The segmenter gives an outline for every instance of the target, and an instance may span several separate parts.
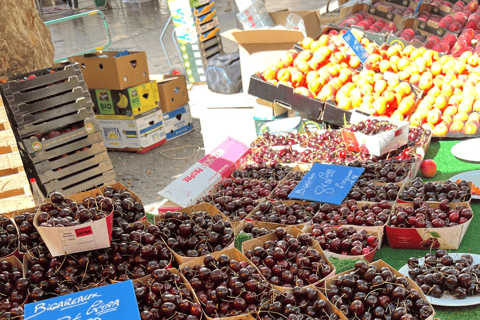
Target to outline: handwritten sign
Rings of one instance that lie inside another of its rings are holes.
[[[360,60],[363,65],[368,58],[369,56],[362,44],[356,39],[353,33],[349,30],[342,36],[347,45],[353,50],[356,55]]]
[[[363,168],[360,168],[332,165],[321,164],[315,163],[312,168],[299,183],[295,189],[289,194],[289,198],[335,204],[341,204],[349,192],[364,170]]]
[[[79,292],[25,305],[25,320],[120,320],[124,319],[133,320],[140,320],[140,316],[132,281],[127,281]]]

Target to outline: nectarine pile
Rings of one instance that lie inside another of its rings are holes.
[[[389,12],[391,12],[398,15],[406,17],[411,16],[413,16],[415,12],[415,9],[411,8],[410,7],[406,8],[402,6],[396,5],[392,3],[384,1],[378,1],[380,2],[375,2],[373,5],[374,7],[383,6],[388,8]]]
[[[362,27],[364,31],[367,31],[375,33],[380,33],[395,32],[397,29],[393,22],[388,22],[382,19],[368,14],[364,11],[360,11],[348,17],[342,22],[341,21],[340,26],[344,27],[348,27],[355,26]]]
[[[470,51],[465,51],[459,55],[455,47],[468,36],[463,33],[458,39],[453,35],[449,34],[436,44],[447,46],[449,51],[459,58],[447,55],[442,56],[435,50],[410,46],[403,48],[399,46],[378,46],[367,39],[359,39],[369,54],[362,71],[360,60],[345,43],[340,35],[323,34],[316,42],[310,38],[304,39],[301,44],[304,50],[299,53],[295,50],[288,51],[285,57],[262,73],[263,79],[273,84],[283,84],[294,88],[294,92],[312,98],[335,101],[339,109],[348,110],[356,109],[367,112],[375,116],[385,116],[400,120],[409,120],[412,126],[421,126],[432,131],[435,136],[442,136],[450,132],[462,132],[466,134],[476,134],[480,121],[480,83],[480,57]],[[423,91],[423,96],[415,94],[416,87]]]

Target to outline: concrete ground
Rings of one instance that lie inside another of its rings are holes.
[[[120,152],[109,152],[119,180],[138,194],[145,204],[151,203],[156,199],[157,193],[204,155],[202,134],[199,120],[194,119],[194,131],[169,142],[145,154],[136,154]],[[117,0],[111,0],[112,8],[103,10],[111,35],[111,43],[109,50],[146,51],[150,74],[166,74],[172,69],[160,42],[160,35],[168,20],[169,14],[167,0],[139,0]],[[101,18],[98,14],[58,23],[49,26],[53,43],[55,47],[55,58],[58,59],[108,44],[108,35]],[[43,0],[44,21],[56,19],[97,9],[94,0],[79,0],[79,10],[72,10],[61,0]],[[275,11],[287,8],[291,10],[313,10],[326,6],[327,0],[266,0],[266,6],[269,11]],[[237,27],[234,0],[217,0],[216,5],[221,31],[226,31]],[[182,63],[172,38],[173,27],[170,23],[163,39],[173,66]],[[223,39],[225,51],[230,52],[237,50],[238,46],[229,40]],[[192,116],[198,118],[203,111],[195,107],[197,101],[191,101]],[[229,132],[222,132],[226,138]]]

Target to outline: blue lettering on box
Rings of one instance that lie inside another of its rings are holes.
[[[140,316],[132,280],[87,290],[75,293],[25,305],[25,320],[124,320],[140,320]]]

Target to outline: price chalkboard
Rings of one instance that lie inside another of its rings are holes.
[[[80,292],[32,303],[25,305],[25,313],[24,320],[128,320],[140,320],[140,316],[132,281],[126,281]]]
[[[342,36],[347,45],[353,50],[355,54],[360,60],[363,65],[368,58],[369,56],[362,44],[356,39],[353,33],[349,30]]]
[[[321,164],[316,163],[298,184],[294,190],[289,194],[289,198],[295,199],[329,203],[338,205],[341,204],[349,192],[364,170],[363,168]]]

